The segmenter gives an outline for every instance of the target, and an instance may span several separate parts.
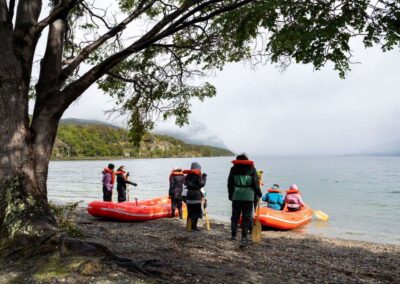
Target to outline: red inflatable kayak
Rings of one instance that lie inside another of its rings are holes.
[[[285,210],[280,211],[265,207],[261,207],[259,212],[260,216],[259,217],[260,223],[264,226],[266,226],[278,229],[285,230],[295,229],[296,228],[306,224],[311,221],[313,215],[313,211],[308,207],[304,207],[298,211],[292,212]]]
[[[171,206],[171,202],[168,197],[160,197],[152,199],[146,200],[142,200],[135,202],[122,202],[120,203],[112,202],[94,201],[89,203],[87,210],[89,214],[95,217],[102,217],[116,220],[127,221],[143,221],[161,218],[169,217],[172,213]],[[179,215],[176,209],[175,216]]]

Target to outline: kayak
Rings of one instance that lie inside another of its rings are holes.
[[[101,217],[115,220],[126,221],[144,221],[161,218],[170,217],[172,213],[170,198],[166,197],[159,197],[147,200],[141,200],[130,202],[114,202],[94,201],[89,203],[87,209],[89,214],[95,217]],[[174,216],[178,216],[177,209]],[[186,210],[184,204],[182,209]]]
[[[292,212],[285,210],[280,211],[265,207],[261,207],[259,211],[259,220],[262,225],[268,227],[284,230],[291,230],[306,224],[311,221],[313,216],[313,212],[309,207],[304,207],[298,211]]]

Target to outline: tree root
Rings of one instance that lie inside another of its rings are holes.
[[[150,259],[141,261],[137,261],[133,259],[125,257],[119,256],[113,252],[110,248],[100,243],[88,241],[84,241],[79,239],[73,238],[68,237],[62,234],[59,241],[59,253],[62,258],[65,254],[65,247],[72,251],[85,254],[100,254],[104,255],[104,261],[110,262],[122,267],[126,268],[130,271],[134,271],[139,272],[145,275],[150,275],[149,271],[147,271],[146,266],[161,267],[167,265],[162,260],[158,259]]]

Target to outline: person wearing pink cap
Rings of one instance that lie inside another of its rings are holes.
[[[286,190],[285,202],[286,206],[289,211],[297,211],[302,209],[300,208],[305,206],[305,205],[301,197],[300,192],[296,184],[292,184],[290,187],[290,188],[287,192]]]

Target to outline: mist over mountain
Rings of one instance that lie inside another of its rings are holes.
[[[156,134],[172,136],[185,142],[191,144],[203,145],[207,145],[227,149],[227,147],[224,143],[222,139],[208,129],[207,126],[197,121],[190,121],[190,123],[181,128],[177,128],[176,126],[171,126],[167,125],[157,126],[152,133]]]
[[[383,143],[378,144],[363,150],[359,153],[357,154],[366,155],[370,155],[395,156],[400,156],[400,138],[399,140],[391,141]]]

